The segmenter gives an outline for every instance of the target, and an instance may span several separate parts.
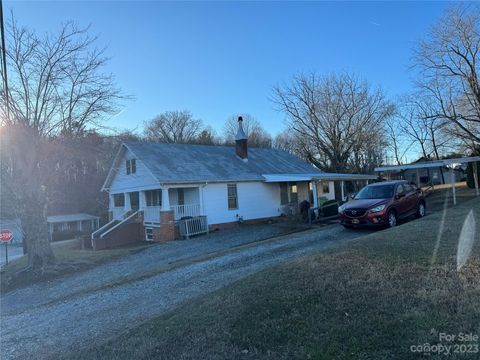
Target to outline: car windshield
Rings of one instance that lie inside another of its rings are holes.
[[[392,185],[377,186],[379,185],[375,186],[368,186],[362,189],[355,197],[355,199],[375,199],[390,198],[393,196],[394,186]]]

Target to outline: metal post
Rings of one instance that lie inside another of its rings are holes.
[[[317,208],[318,206],[318,202],[317,185],[317,181],[315,180],[312,181],[313,200],[313,208]]]
[[[456,198],[455,175],[453,171],[451,173],[452,189],[453,200],[453,204],[456,205]]]
[[[8,241],[5,242],[5,247],[6,261],[6,265],[8,265]]]
[[[477,162],[473,162],[473,172],[474,182],[475,186],[476,196],[479,196],[479,186],[478,175]]]

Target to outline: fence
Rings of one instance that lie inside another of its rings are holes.
[[[190,236],[206,233],[208,233],[208,225],[207,216],[199,216],[181,220],[177,223],[179,224],[180,235],[184,238],[189,239]]]

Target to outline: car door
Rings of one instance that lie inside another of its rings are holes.
[[[417,193],[415,188],[409,184],[403,184],[404,189],[406,196],[406,207],[407,207],[406,211],[411,212],[415,210],[417,205]]]
[[[395,206],[397,213],[397,215],[401,217],[404,213],[408,211],[408,205],[406,200],[406,196],[404,188],[402,184],[398,184],[396,188],[395,189]]]

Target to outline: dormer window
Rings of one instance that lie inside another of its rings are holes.
[[[130,160],[126,160],[126,171],[127,175],[136,173],[136,160],[134,159],[128,159]]]

